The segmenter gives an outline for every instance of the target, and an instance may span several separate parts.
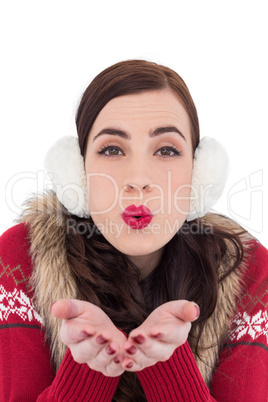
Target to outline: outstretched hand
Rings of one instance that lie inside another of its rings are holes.
[[[191,328],[191,322],[196,320],[199,315],[199,308],[195,303],[184,300],[178,300],[165,303],[154,310],[143,323],[143,324],[131,332],[128,339],[124,345],[125,353],[122,365],[127,371],[139,371],[145,368],[153,365],[160,361],[167,361],[173,353],[175,349],[185,343],[188,337],[189,332]]]
[[[191,326],[191,322],[197,319],[199,315],[199,308],[195,303],[182,300],[168,302],[155,309],[139,327],[132,331],[127,339],[123,333],[117,329],[108,316],[98,307],[88,302],[76,300],[63,300],[58,301],[51,306],[51,311],[54,316],[63,320],[61,331],[62,342],[69,347],[75,361],[79,363],[87,363],[89,367],[106,375],[113,377],[121,375],[125,371],[139,371],[160,361],[168,360],[176,348],[182,345],[187,339]]]
[[[58,301],[51,306],[51,311],[54,316],[63,320],[61,330],[61,340],[69,347],[75,361],[79,363],[87,363],[90,368],[101,372],[107,376],[114,377],[120,375],[125,371],[121,364],[124,352],[123,347],[126,340],[125,336],[121,331],[117,329],[113,323],[103,310],[91,303],[83,301],[62,299]]]

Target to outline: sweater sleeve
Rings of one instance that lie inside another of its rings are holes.
[[[238,313],[233,322],[228,340],[219,357],[219,363],[214,373],[210,391],[204,382],[196,363],[188,342],[176,349],[168,361],[160,362],[137,373],[139,379],[143,388],[148,401],[205,401],[226,401],[235,402],[239,401],[248,402],[252,401],[263,402],[268,400],[268,343],[268,317],[267,312],[268,294],[267,283],[268,253],[265,248],[255,243],[253,252],[246,275],[244,291],[238,307]]]
[[[107,401],[111,401],[119,381],[119,377],[105,377],[102,373],[92,370],[85,364],[78,364],[73,359],[70,350],[68,349],[57,374],[51,386],[46,389],[37,399],[39,402],[44,401],[69,401],[73,400],[82,402],[88,400],[96,402]]]
[[[71,400],[82,401],[86,400],[97,401],[111,401],[120,377],[107,377],[91,369],[85,364],[80,365],[74,361],[68,349],[56,376],[50,361],[50,352],[48,344],[45,339],[45,333],[41,318],[35,309],[32,300],[33,295],[29,287],[29,278],[32,272],[32,264],[29,253],[28,231],[24,224],[19,224],[10,229],[1,236],[0,241],[0,363],[1,367],[0,374],[0,401],[22,400],[33,401],[61,401]]]
[[[197,366],[192,352],[187,341],[185,344],[175,350],[173,354],[168,361],[160,362],[137,373],[138,377],[140,381],[148,401],[165,401],[169,402],[180,401],[189,402],[193,401],[197,402],[206,401],[216,401],[210,394],[209,390],[204,381]]]
[[[248,402],[252,401],[261,402],[268,400],[268,315],[267,311],[268,299],[268,251],[262,246],[255,242],[252,245],[252,255],[249,260],[248,268],[245,277],[244,290],[238,305],[238,311],[236,316],[233,321],[228,340],[221,351],[219,364],[213,376],[211,390],[216,399],[220,401],[239,401]]]

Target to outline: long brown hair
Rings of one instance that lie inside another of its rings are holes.
[[[239,235],[231,232],[227,229],[216,225],[211,225],[203,219],[197,219],[191,222],[185,222],[180,230],[166,246],[160,262],[151,274],[141,281],[138,269],[120,252],[111,245],[96,228],[92,219],[84,219],[68,215],[66,219],[74,219],[75,223],[67,234],[67,256],[82,299],[94,303],[103,309],[117,326],[127,333],[141,324],[151,311],[167,301],[181,299],[193,300],[200,306],[201,314],[198,320],[194,325],[198,325],[196,348],[193,352],[198,353],[198,341],[202,332],[203,324],[214,311],[217,301],[218,286],[223,277],[219,277],[218,269],[224,262],[226,269],[222,275],[229,275],[240,263],[243,257],[243,248]],[[98,114],[108,101],[118,96],[153,90],[170,89],[182,103],[189,117],[190,122],[193,150],[195,150],[199,142],[199,124],[195,106],[186,84],[179,75],[167,67],[143,60],[129,60],[114,65],[101,72],[90,84],[84,93],[77,111],[76,121],[81,154],[85,155],[88,137],[91,128]],[[135,373],[124,373],[121,377],[113,401],[142,401],[146,399]],[[227,246],[228,242],[233,244],[231,259]]]

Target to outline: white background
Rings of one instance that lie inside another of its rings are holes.
[[[0,67],[0,137],[1,207],[0,234],[12,225],[20,210],[21,203],[31,194],[42,190],[47,184],[43,171],[43,158],[48,148],[62,135],[76,135],[74,119],[80,96],[91,80],[103,69],[119,61],[134,58],[142,58],[169,66],[178,72],[187,83],[196,104],[200,120],[201,136],[212,136],[221,141],[228,151],[231,163],[231,170],[224,194],[214,209],[236,219],[267,247],[268,240],[267,197],[268,158],[267,153],[268,77],[268,45],[267,1],[172,0],[159,1],[155,0],[116,1],[18,0],[1,2],[0,11],[1,60]]]

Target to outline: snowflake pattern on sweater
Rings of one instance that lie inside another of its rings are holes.
[[[233,325],[237,328],[230,334],[230,341],[239,341],[242,337],[247,335],[251,337],[252,340],[255,340],[261,336],[265,336],[268,342],[268,312],[260,309],[257,313],[251,316],[245,312],[241,313],[240,311],[237,315],[233,321]]]
[[[32,263],[29,253],[29,243],[26,229],[21,223],[0,237],[0,363],[5,368],[0,376],[0,400],[54,401],[58,400],[73,400],[82,401],[91,400],[102,402],[111,401],[119,381],[119,377],[106,377],[100,373],[90,369],[87,365],[81,365],[75,362],[68,349],[57,374],[51,365],[51,354],[42,321],[34,306],[34,295],[29,284],[32,273]],[[176,349],[170,359],[156,364],[138,372],[137,375],[148,401],[165,400],[171,402],[178,400],[191,401],[241,401],[246,402],[267,400],[267,366],[268,346],[267,342],[268,322],[267,308],[268,304],[267,272],[268,262],[268,254],[266,250],[253,244],[252,248],[253,254],[249,262],[249,275],[245,281],[245,290],[238,306],[237,314],[232,324],[233,331],[229,333],[228,342],[219,355],[219,363],[213,375],[211,387],[207,387],[199,371],[188,342]]]
[[[3,285],[0,285],[0,320],[7,321],[10,315],[18,315],[23,321],[27,321],[31,322],[35,319],[42,324],[42,319],[40,315],[36,311],[31,300],[22,290],[18,290],[15,288],[13,292],[7,292]]]

